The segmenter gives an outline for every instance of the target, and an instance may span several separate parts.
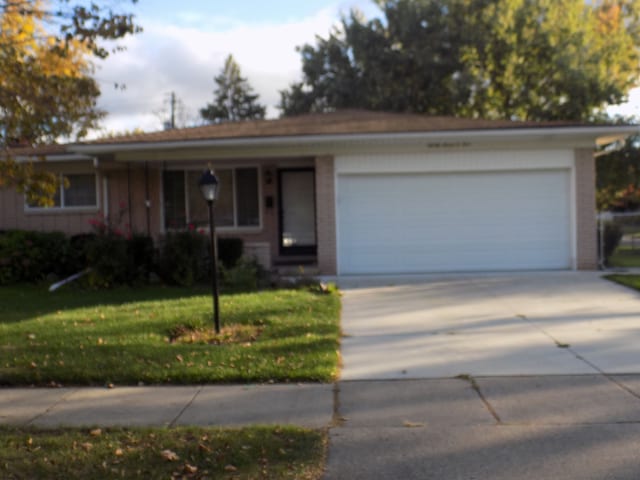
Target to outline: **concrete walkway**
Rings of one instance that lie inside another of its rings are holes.
[[[310,384],[278,385],[260,385],[143,387],[38,389],[30,388],[0,389],[0,424],[46,427],[63,426],[159,426],[166,427],[186,425],[219,426],[235,426],[253,424],[292,424],[313,428],[323,428],[330,424],[333,414],[333,385],[323,384]]]
[[[57,389],[0,389],[0,423],[49,427],[62,425],[77,426],[168,426],[181,425],[236,426],[247,424],[296,424],[316,428],[331,427],[327,467],[324,480],[360,479],[447,480],[469,479],[522,480],[562,479],[567,480],[638,480],[640,470],[640,375],[615,376],[586,375],[582,376],[539,376],[370,381],[347,381],[332,385],[280,385],[193,387],[136,387]]]

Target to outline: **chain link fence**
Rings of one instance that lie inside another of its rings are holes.
[[[599,265],[601,269],[613,269],[640,268],[640,212],[627,212],[623,213],[601,212],[598,216],[598,231]]]

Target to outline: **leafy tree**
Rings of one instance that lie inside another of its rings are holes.
[[[385,19],[365,20],[354,11],[326,38],[317,37],[316,44],[301,47],[303,80],[281,93],[280,107],[284,115],[344,108],[360,108],[475,117],[537,120],[560,119],[586,120],[601,115],[605,106],[621,102],[640,74],[640,0],[604,0],[588,2],[580,0],[377,0]]]
[[[596,159],[596,172],[597,206],[600,211],[607,210],[620,211],[637,210],[640,206],[640,136],[636,135],[627,138],[624,143],[600,152]]]
[[[264,119],[267,108],[257,103],[258,95],[252,93],[253,90],[246,79],[241,76],[240,68],[233,56],[229,55],[220,74],[213,79],[217,86],[214,92],[214,103],[209,104],[200,110],[201,118],[210,123],[256,119]]]
[[[114,13],[109,2],[94,2],[63,0],[52,1],[32,0],[0,0],[0,126],[0,186],[12,186],[27,193],[29,200],[45,205],[51,203],[51,195],[57,187],[55,176],[39,173],[32,165],[16,162],[12,157],[15,147],[28,147],[51,143],[62,137],[84,137],[90,128],[95,128],[104,114],[95,106],[101,90],[92,76],[94,69],[94,61],[108,56],[111,52],[104,45],[104,41],[115,40],[140,31],[133,21],[133,15]]]

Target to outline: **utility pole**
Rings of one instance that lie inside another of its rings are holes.
[[[174,91],[172,91],[171,94],[170,106],[171,110],[170,124],[170,128],[173,129],[175,128],[175,120],[176,100],[176,96]]]

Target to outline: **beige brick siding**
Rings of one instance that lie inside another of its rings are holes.
[[[595,161],[592,148],[575,149],[575,178],[576,210],[576,234],[577,248],[576,269],[581,270],[590,270],[597,269],[597,233],[595,191]]]
[[[315,159],[317,234],[317,242],[318,246],[317,253],[318,268],[321,274],[328,275],[335,275],[337,271],[336,217],[335,202],[334,159],[332,156],[322,156]]]

